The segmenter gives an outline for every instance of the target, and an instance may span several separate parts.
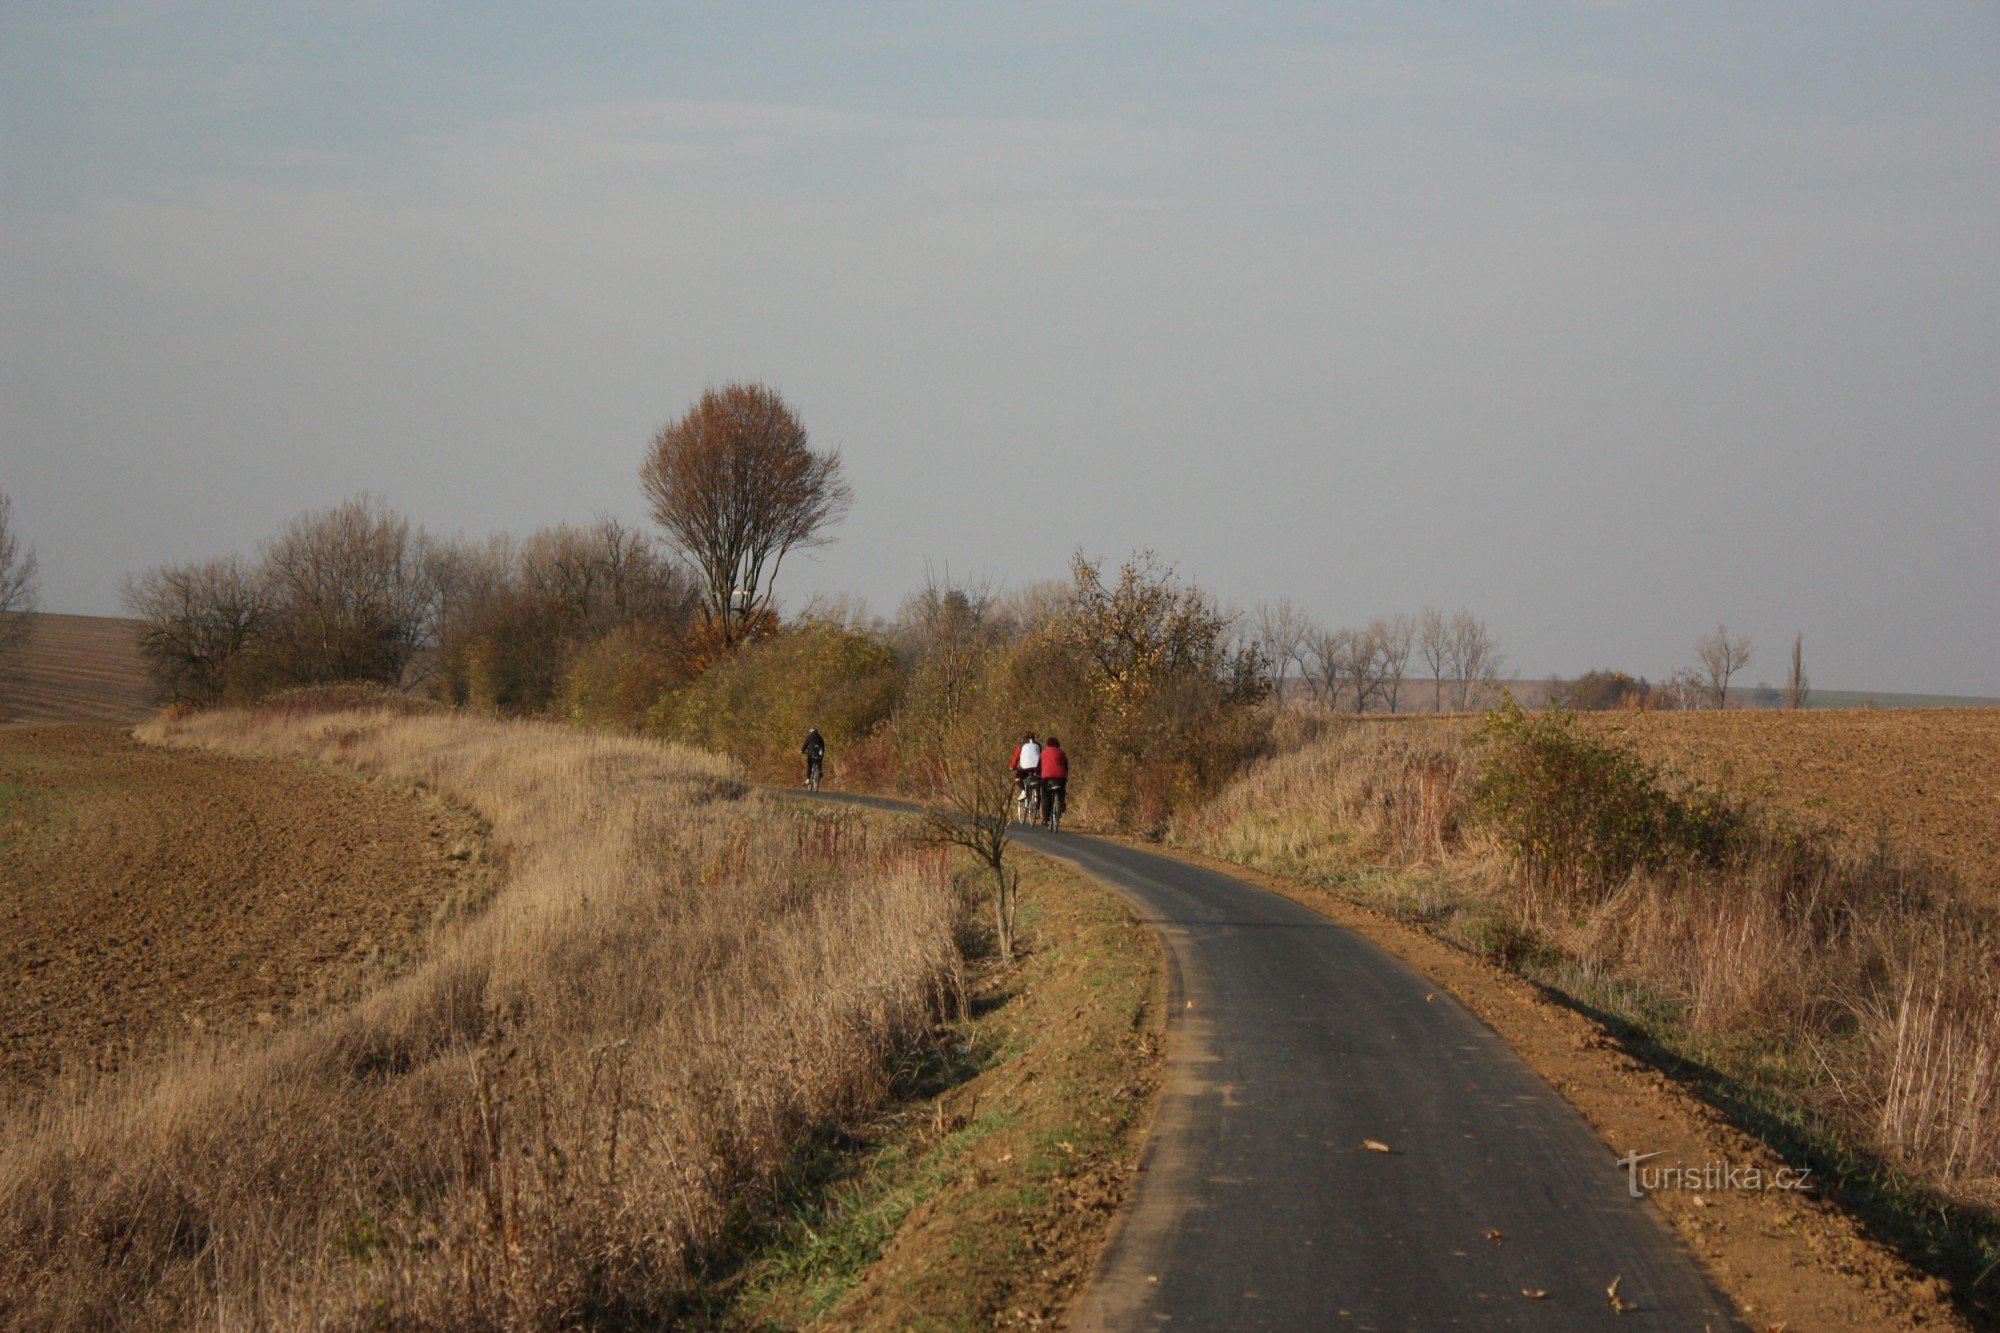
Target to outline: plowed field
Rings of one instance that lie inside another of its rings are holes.
[[[1961,872],[1974,892],[2000,902],[2000,708],[1709,712],[1592,715],[1593,723],[1632,742],[1644,755],[1689,776],[1763,795],[1780,807],[1866,837],[1879,831],[1913,845]]]
[[[107,617],[40,614],[30,617],[30,633],[20,658],[0,679],[0,721],[134,722],[151,712],[152,687],[137,649],[137,622]]]
[[[411,955],[436,914],[475,895],[484,875],[479,829],[464,813],[346,773],[301,764],[142,746],[114,726],[0,727],[0,1096],[41,1086],[65,1068],[104,1067],[193,1031],[233,1031],[276,1023],[346,994]]]

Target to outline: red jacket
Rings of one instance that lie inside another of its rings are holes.
[[[1067,779],[1067,759],[1063,750],[1053,745],[1044,745],[1041,757],[1039,776],[1045,779]]]
[[[1014,749],[1011,765],[1012,770],[1018,771],[1021,766],[1021,754],[1023,747],[1023,743],[1017,743]]]

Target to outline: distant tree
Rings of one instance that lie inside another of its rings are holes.
[[[1216,607],[1200,589],[1177,581],[1172,566],[1162,566],[1151,552],[1140,553],[1120,568],[1116,583],[1106,584],[1100,566],[1079,552],[1072,557],[1073,596],[1063,626],[1069,640],[1090,666],[1097,690],[1115,712],[1130,712],[1167,685],[1191,680],[1224,687],[1239,679],[1228,636],[1232,616]]]
[[[21,550],[12,514],[12,501],[8,495],[0,492],[0,672],[9,668],[18,656],[32,630],[31,616],[39,607],[38,564],[34,549]]]
[[[1695,663],[1705,683],[1712,706],[1718,709],[1726,708],[1729,679],[1749,663],[1754,652],[1754,641],[1747,635],[1730,635],[1725,624],[1719,624],[1716,630],[1697,639],[1694,645]]]
[[[128,615],[140,622],[139,649],[163,701],[206,705],[220,701],[238,679],[267,621],[268,601],[258,574],[237,556],[203,562],[164,565],[125,579],[121,598]]]
[[[1252,639],[1271,671],[1273,698],[1283,704],[1287,681],[1295,675],[1310,690],[1311,675],[1310,666],[1311,644],[1318,630],[1310,616],[1300,610],[1285,596],[1274,603],[1260,603],[1253,614]]]
[[[740,383],[706,391],[684,416],[657,433],[640,472],[650,510],[674,548],[698,570],[706,614],[725,645],[734,643],[759,612],[767,610],[781,561],[791,550],[814,547],[828,540],[827,530],[843,518],[853,501],[837,453],[812,451],[804,424],[776,391],[762,385]]]
[[[1433,678],[1433,712],[1442,711],[1443,701],[1443,681],[1446,673],[1453,665],[1452,645],[1447,621],[1442,611],[1435,607],[1426,607],[1419,616],[1416,634],[1417,654]]]
[[[1556,683],[1551,692],[1551,700],[1574,711],[1602,711],[1633,707],[1644,701],[1649,689],[1644,681],[1621,671],[1609,670],[1592,670],[1567,683]]]
[[[1810,695],[1810,684],[1803,666],[1803,637],[1802,632],[1796,636],[1792,650],[1785,688],[1785,699],[1788,708],[1799,709],[1807,708]]]
[[[1340,708],[1343,690],[1353,685],[1349,672],[1355,657],[1352,644],[1356,632],[1349,628],[1317,630],[1310,644],[1311,671],[1309,675],[1315,699],[1331,708]]]
[[[1401,696],[1417,630],[1416,623],[1407,615],[1399,613],[1392,617],[1372,619],[1367,630],[1374,650],[1379,694],[1389,712],[1393,714],[1399,711]]]
[[[1451,676],[1454,681],[1454,703],[1457,711],[1465,711],[1472,707],[1475,697],[1484,694],[1497,685],[1505,668],[1505,658],[1484,621],[1462,608],[1452,616],[1448,629],[1450,644]]]
[[[297,685],[342,680],[369,680],[396,685],[434,626],[434,588],[428,576],[427,538],[376,496],[361,495],[334,508],[301,514],[263,547],[262,569],[274,670],[279,678]]]

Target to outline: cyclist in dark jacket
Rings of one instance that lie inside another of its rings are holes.
[[[807,785],[816,789],[822,776],[826,743],[816,727],[810,729],[801,748],[806,760],[806,777]]]

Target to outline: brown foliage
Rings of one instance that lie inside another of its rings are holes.
[[[706,391],[683,417],[663,428],[656,436],[641,468],[642,485],[652,513],[674,546],[700,572],[708,617],[722,628],[722,640],[731,644],[739,638],[744,617],[768,606],[778,569],[788,551],[824,543],[827,529],[843,518],[852,501],[837,452],[814,453],[804,425],[776,391],[760,384],[737,383]]]

